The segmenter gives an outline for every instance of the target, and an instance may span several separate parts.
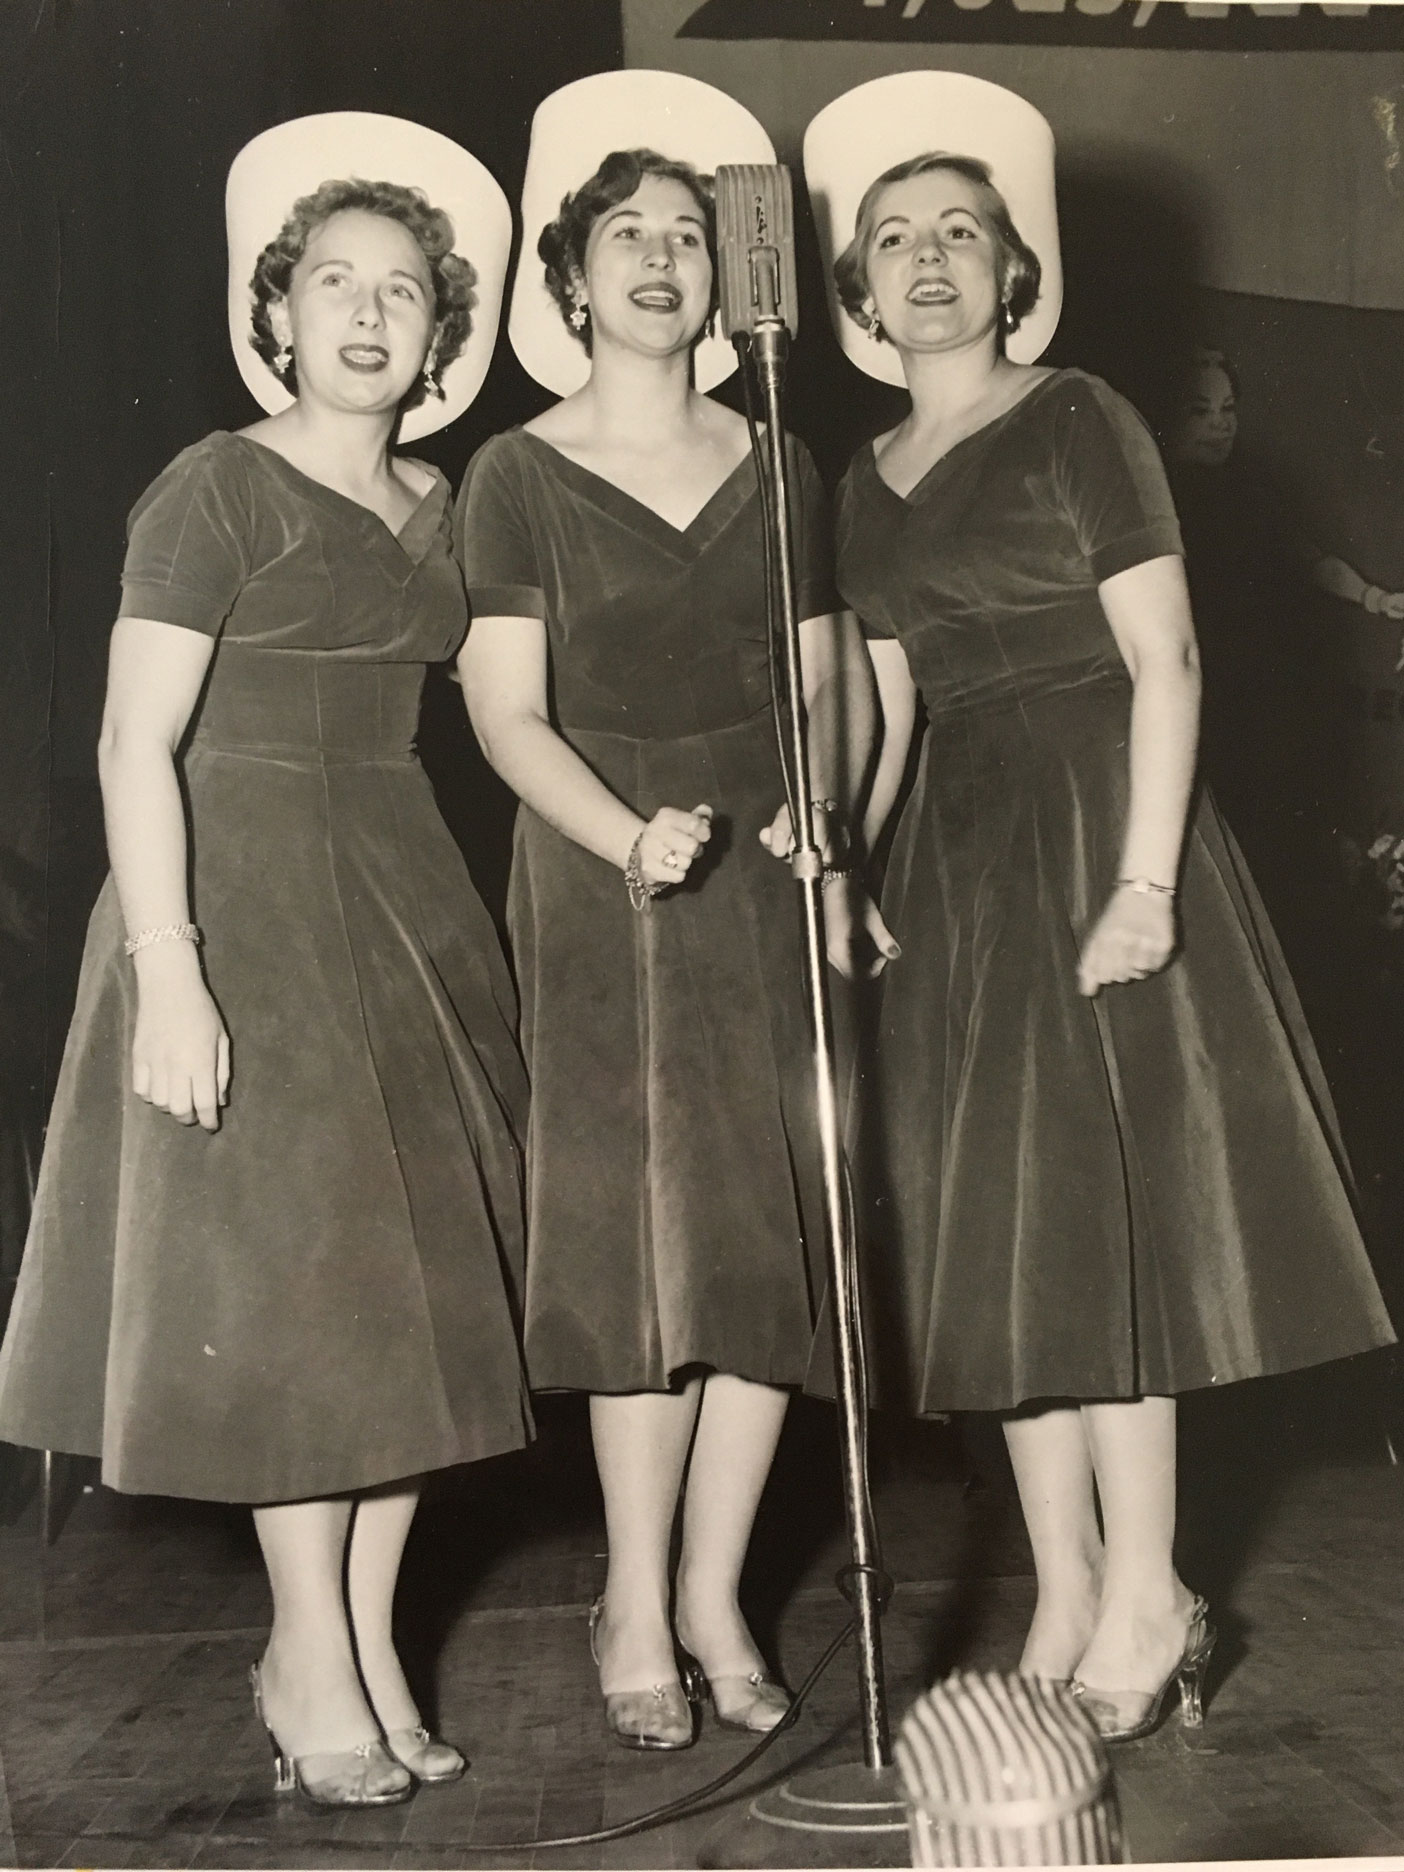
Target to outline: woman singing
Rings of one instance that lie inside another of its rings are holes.
[[[463,1773],[464,1757],[424,1729],[391,1640],[392,1594],[422,1472],[522,1446],[531,1433],[514,1318],[521,1259],[525,1075],[514,1043],[515,999],[496,939],[412,752],[424,667],[456,652],[467,622],[442,475],[390,448],[400,417],[440,388],[470,333],[473,277],[446,215],[402,182],[328,181],[297,201],[257,262],[252,342],[294,400],[278,414],[181,452],[133,509],[99,754],[113,872],[93,916],[19,1290],[0,1368],[0,1434],[22,1443],[99,1456],[111,1488],[251,1504],[274,1598],[272,1631],[253,1688],[274,1745],[277,1784],[324,1806],[382,1805]]]
[[[1192,1721],[1213,1636],[1206,1609],[1174,1568],[1175,1393],[1352,1354],[1393,1338],[1354,1223],[1328,1095],[1280,955],[1241,860],[1207,797],[1192,807],[1199,674],[1175,517],[1152,439],[1133,410],[1096,377],[1015,363],[1005,345],[1039,301],[1041,264],[979,156],[935,151],[888,166],[867,188],[835,272],[846,316],[900,359],[912,411],[852,462],[839,497],[839,586],[868,629],[887,726],[866,832],[874,839],[893,803],[920,695],[930,719],[918,774],[895,833],[882,907],[902,955],[888,970],[867,1117],[875,1154],[877,1354],[893,1387],[917,1412],[1000,1411],[1037,1564],[1038,1598],[1020,1669],[1076,1685],[1108,1740],[1146,1733],[1176,1679]],[[943,91],[909,128],[917,151],[954,107]],[[892,100],[866,102],[891,163]],[[921,74],[957,92],[979,81]]]
[[[471,717],[488,758],[521,798],[509,910],[534,1098],[529,1154],[528,1367],[532,1387],[586,1390],[610,1543],[607,1586],[591,1620],[608,1725],[623,1746],[671,1750],[691,1744],[697,1728],[675,1657],[675,1638],[701,1664],[719,1720],[759,1731],[775,1725],[788,1701],[766,1670],[737,1602],[739,1575],[791,1388],[805,1377],[821,1277],[817,1170],[794,885],[761,845],[784,791],[770,712],[760,507],[744,422],[692,387],[692,356],[714,305],[713,210],[709,183],[687,164],[641,149],[611,153],[566,199],[539,244],[559,313],[590,356],[585,387],[478,453],[460,498],[461,548],[475,621],[459,661]],[[872,688],[860,642],[834,620],[823,500],[809,458],[793,445],[802,627],[816,789],[845,792],[833,706],[846,658],[861,698]],[[668,1548],[681,1493],[683,1534],[671,1617]]]

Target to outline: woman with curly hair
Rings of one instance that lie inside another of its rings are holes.
[[[521,1446],[531,1434],[514,1316],[523,1237],[520,1150],[526,1080],[514,1039],[515,998],[497,940],[412,752],[424,666],[453,655],[467,624],[442,475],[390,448],[401,414],[440,386],[469,333],[474,272],[452,252],[454,228],[416,189],[336,180],[297,202],[255,270],[253,344],[295,401],[242,431],[214,433],[178,455],[133,509],[99,754],[113,872],[94,911],[19,1290],[0,1366],[0,1435],[25,1444],[99,1456],[111,1488],[252,1504],[275,1610],[253,1691],[274,1742],[277,1784],[325,1806],[384,1805],[464,1772],[463,1756],[424,1727],[392,1642],[390,1607],[422,1473]]]
[[[696,1738],[692,1671],[679,1672],[673,1634],[702,1667],[719,1720],[757,1731],[775,1726],[789,1701],[767,1672],[736,1596],[752,1525],[792,1388],[806,1375],[822,1259],[807,1033],[796,973],[800,939],[795,887],[767,851],[788,838],[774,820],[784,789],[770,712],[760,503],[743,420],[693,387],[693,354],[714,306],[713,207],[709,182],[684,164],[635,149],[612,153],[563,203],[538,248],[560,313],[591,357],[585,386],[477,453],[460,496],[460,542],[475,620],[459,662],[471,717],[488,758],[521,798],[509,910],[533,1085],[526,1341],[532,1387],[587,1391],[609,1543],[607,1586],[591,1620],[608,1728],[626,1748],[682,1749]],[[845,794],[834,707],[846,664],[855,675],[854,716],[871,690],[860,640],[834,617],[823,495],[807,455],[793,444],[802,632],[816,791]],[[674,1594],[669,1587],[670,1538],[680,1505],[682,1532]]]
[[[1034,364],[1056,316],[1043,292],[1057,254],[1048,127],[1019,98],[959,73],[877,80],[840,100],[806,152],[816,195],[875,148],[888,160],[863,193],[835,274],[843,315],[900,361],[911,411],[854,457],[838,496],[838,581],[869,635],[886,730],[866,826],[870,850],[897,801],[921,699],[926,719],[918,766],[890,844],[882,909],[904,953],[887,973],[864,1095],[871,1279],[882,1390],[920,1415],[985,1410],[1001,1416],[1035,1561],[1038,1592],[1019,1670],[1071,1683],[1104,1738],[1128,1741],[1155,1728],[1175,1685],[1186,1721],[1196,1724],[1214,1635],[1206,1607],[1174,1565],[1177,1395],[1343,1357],[1393,1338],[1353,1217],[1329,1095],[1270,925],[1211,800],[1193,789],[1199,670],[1176,519],[1154,444],[1136,411],[1096,376]],[[932,122],[955,119],[982,143],[973,153],[922,149]],[[916,147],[893,163],[896,121]]]

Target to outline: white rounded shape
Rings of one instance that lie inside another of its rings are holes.
[[[833,277],[833,262],[852,240],[861,197],[878,175],[906,160],[933,151],[973,157],[987,164],[1018,233],[1038,257],[1042,271],[1039,301],[1007,340],[1007,355],[1017,363],[1033,363],[1047,347],[1056,329],[1062,301],[1062,274],[1057,221],[1053,133],[1045,118],[1026,100],[1003,87],[963,73],[919,69],[881,77],[846,92],[814,116],[804,137],[803,162],[825,263],[831,317],[841,345],[850,360],[869,375],[897,386],[904,383],[900,359],[891,344],[873,341],[842,308]]]
[[[709,175],[721,164],[773,164],[774,146],[758,120],[738,102],[715,87],[679,73],[626,69],[598,74],[566,85],[547,97],[534,114],[521,206],[523,234],[508,318],[508,335],[521,364],[537,382],[561,397],[570,394],[587,382],[590,361],[581,342],[570,333],[548,288],[537,247],[543,228],[558,215],[562,198],[580,188],[612,151],[646,147]],[[705,392],[725,380],[737,366],[734,349],[723,336],[702,337],[694,353],[696,386]]]
[[[398,439],[408,442],[441,429],[464,412],[481,389],[494,351],[511,241],[511,212],[503,190],[482,163],[452,140],[415,122],[374,113],[345,111],[305,116],[277,125],[247,143],[231,165],[226,191],[230,339],[240,373],[257,402],[271,415],[288,408],[293,398],[252,347],[252,276],[260,252],[278,233],[295,202],[329,180],[386,181],[418,188],[453,221],[454,251],[471,264],[476,276],[471,332],[463,353],[442,373],[443,401],[431,395],[403,417]]]

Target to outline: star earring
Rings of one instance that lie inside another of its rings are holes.
[[[272,360],[272,368],[275,374],[281,379],[286,376],[292,361],[292,353],[290,345],[284,341]]]
[[[587,323],[589,315],[586,303],[582,300],[577,299],[571,312],[568,316],[568,322],[576,332],[582,331]]]

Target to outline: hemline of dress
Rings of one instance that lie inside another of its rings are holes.
[[[101,1448],[68,1447],[64,1444],[12,1442],[13,1447],[34,1449],[103,1463],[100,1479],[102,1486],[118,1494],[136,1497],[156,1497],[250,1507],[270,1506],[356,1494],[525,1450],[535,1441],[535,1428],[525,1419],[519,1433],[501,1440],[492,1439],[450,1455],[436,1455],[408,1466],[372,1464],[354,1479],[315,1483],[292,1492],[231,1493],[207,1487],[174,1484],[170,1477],[139,1480],[125,1474],[119,1481],[106,1467]]]

